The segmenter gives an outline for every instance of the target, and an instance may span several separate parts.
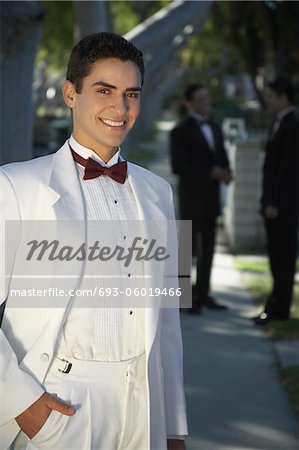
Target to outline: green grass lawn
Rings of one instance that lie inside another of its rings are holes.
[[[297,415],[299,418],[299,367],[290,367],[288,368],[281,368],[280,371],[282,385],[285,387],[288,392],[289,395],[294,408]]]
[[[240,257],[240,258],[237,263],[237,268],[241,271],[243,271],[251,273],[261,273],[263,274],[270,273],[270,269],[268,260],[267,259],[263,260],[253,260]],[[296,269],[298,273],[299,271],[299,257],[296,262]]]

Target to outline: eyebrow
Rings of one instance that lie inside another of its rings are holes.
[[[94,86],[101,86],[106,87],[112,89],[117,89],[117,87],[108,83],[107,83],[103,81],[97,81],[92,84],[92,88]],[[126,93],[128,91],[135,91],[141,92],[141,87],[130,87],[125,89]]]

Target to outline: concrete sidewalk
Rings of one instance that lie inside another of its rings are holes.
[[[189,428],[189,436],[187,442],[187,450],[299,450],[299,428],[286,392],[280,384],[277,366],[277,355],[271,342],[266,336],[263,330],[254,325],[248,318],[256,313],[256,309],[248,292],[242,284],[239,273],[234,266],[234,257],[218,246],[213,265],[212,279],[213,295],[229,307],[229,311],[213,311],[205,310],[201,316],[181,315],[184,345],[184,366]],[[176,178],[171,174],[168,155],[168,132],[172,127],[172,122],[163,122],[160,126],[161,131],[155,144],[157,159],[146,165],[149,169],[167,179],[176,190]]]
[[[185,385],[187,397],[189,427],[188,450],[299,450],[299,429],[285,391],[279,382],[277,366],[272,345],[262,330],[258,328],[248,319],[255,311],[251,298],[242,285],[239,274],[234,268],[233,256],[216,252],[212,276],[213,294],[216,298],[229,306],[229,310],[216,312],[207,310],[200,316],[182,315],[182,324],[184,344],[184,355]]]

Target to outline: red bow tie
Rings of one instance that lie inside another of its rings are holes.
[[[71,148],[72,155],[75,161],[85,167],[85,170],[83,179],[86,180],[95,178],[104,175],[108,176],[114,180],[122,184],[125,182],[127,173],[127,161],[122,161],[110,167],[103,167],[101,164],[90,158],[89,159],[85,159],[79,155]]]

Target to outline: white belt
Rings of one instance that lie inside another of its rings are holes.
[[[144,374],[145,362],[145,354],[143,354],[128,360],[112,362],[100,361],[90,361],[80,360],[59,355],[53,359],[50,368],[50,372],[58,374],[59,373],[64,377],[77,377],[85,379],[97,380],[100,378],[103,382],[103,379],[111,380],[111,378],[122,378],[128,375],[128,373],[133,374],[138,377],[140,374]],[[138,370],[142,365],[143,370]]]

